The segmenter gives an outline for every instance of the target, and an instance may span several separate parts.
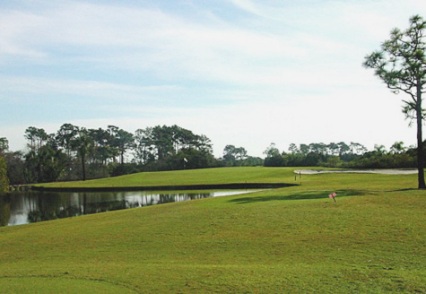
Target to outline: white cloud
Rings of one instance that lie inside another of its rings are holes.
[[[231,2],[239,8],[250,13],[261,16],[262,14],[260,10],[257,6],[256,4],[249,0],[231,0]]]
[[[17,7],[0,10],[0,62],[3,66],[0,78],[0,107],[7,98],[14,97],[15,102],[39,99],[40,103],[51,102],[52,107],[72,101],[84,112],[89,109],[93,112],[85,115],[76,114],[72,123],[89,127],[105,127],[109,124],[115,124],[129,131],[158,124],[177,124],[208,136],[215,144],[215,153],[220,155],[225,144],[243,145],[252,155],[259,155],[273,141],[282,149],[286,149],[289,143],[308,143],[316,141],[356,141],[366,144],[378,143],[387,145],[397,140],[407,140],[407,145],[414,141],[413,130],[407,128],[400,110],[400,97],[392,95],[373,73],[361,67],[364,56],[379,47],[394,26],[404,28],[408,26],[408,19],[414,12],[426,15],[426,9],[422,0],[395,1],[267,1],[231,0],[221,11],[238,8],[247,13],[236,10],[238,21],[224,17],[196,1],[192,2],[191,13],[200,12],[198,16],[166,8],[169,2],[164,2],[162,8],[155,8],[156,3],[150,3],[150,7],[140,4],[96,4],[103,2],[40,1],[41,5],[31,9]],[[65,121],[50,121],[51,114],[46,112],[41,118],[34,118],[34,125],[55,130]],[[24,129],[29,126],[17,126],[18,121],[0,127],[0,136],[9,135],[15,137],[10,130]],[[58,108],[51,108],[51,112],[59,112]]]
[[[1,62],[1,57],[6,58],[11,55],[16,55],[22,57],[39,58],[44,57],[44,53],[28,46],[24,45],[28,38],[32,38],[35,37],[27,33],[31,31],[33,26],[37,27],[42,23],[43,19],[40,17],[34,14],[8,10],[2,11],[0,9],[0,60]]]
[[[5,77],[0,76],[0,82],[2,86],[0,93],[5,92],[18,92],[32,94],[36,97],[44,93],[59,94],[63,94],[84,95],[106,99],[119,99],[117,100],[141,98],[147,95],[157,95],[160,93],[180,92],[181,87],[173,85],[131,85],[118,83],[84,80],[73,80],[31,77]]]

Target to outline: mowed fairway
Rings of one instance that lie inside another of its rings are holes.
[[[246,183],[279,183],[286,182],[294,184],[294,178],[293,169],[270,168],[254,167],[236,167],[232,168],[218,168],[191,170],[156,172],[147,172],[115,177],[84,181],[66,182],[61,182],[46,184],[40,184],[36,185],[54,188],[80,188],[129,187],[162,186],[213,184]]]
[[[2,293],[287,293],[304,292],[335,293],[426,292],[426,191],[415,190],[417,175],[329,174],[302,176],[299,186],[278,189],[237,196],[223,197],[160,205],[52,221],[21,226],[0,228],[0,288]],[[292,168],[225,168],[223,169],[156,173],[159,179],[167,175],[169,183],[184,184],[196,182],[206,176],[205,183],[249,181],[256,182],[295,182]],[[337,204],[328,198],[328,193],[337,191]],[[157,180],[160,186],[166,180]],[[193,179],[185,179],[190,173]]]

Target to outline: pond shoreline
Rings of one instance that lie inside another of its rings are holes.
[[[185,185],[156,186],[141,186],[107,187],[56,187],[34,186],[30,186],[31,190],[43,192],[43,191],[50,192],[105,192],[112,191],[110,192],[123,191],[168,191],[191,190],[205,190],[238,189],[269,189],[295,186],[298,184],[280,183],[230,183],[228,184],[207,184]]]

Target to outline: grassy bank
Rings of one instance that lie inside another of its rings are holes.
[[[301,177],[299,186],[265,191],[251,194],[160,205],[21,226],[0,228],[0,289],[7,293],[23,292],[136,293],[276,293],[311,292],[342,293],[355,292],[426,292],[426,205],[425,192],[412,189],[416,187],[416,175],[396,176],[392,175],[325,174]],[[215,179],[210,173],[205,182],[224,182],[239,179],[256,182],[273,181],[294,181],[292,170],[284,168],[268,169],[237,168],[233,169],[217,169]],[[174,172],[149,174],[151,183],[199,182],[210,170]],[[337,191],[337,204],[327,197],[331,191]]]
[[[65,182],[61,182],[45,184],[41,184],[35,185],[51,188],[95,187],[103,188],[108,187],[133,187],[182,185],[198,185],[244,183],[271,183],[294,182],[294,176],[293,169],[255,167],[235,167],[233,168],[216,168],[191,170],[156,172],[146,172],[122,176],[92,180],[85,181]]]

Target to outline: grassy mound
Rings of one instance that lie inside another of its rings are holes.
[[[215,198],[167,204],[13,227],[0,227],[0,288],[10,292],[47,292],[55,288],[81,293],[104,293],[106,287],[115,292],[152,293],[257,293],[312,292],[346,293],[351,292],[426,292],[426,239],[425,192],[416,190],[416,175],[377,175],[325,174],[301,177],[299,186],[265,191],[245,195]],[[261,180],[253,176],[252,181],[260,182],[267,178],[272,181],[285,179],[294,181],[292,170],[283,168],[265,170]],[[223,169],[228,178],[240,178],[244,175],[232,175],[232,171],[249,175],[253,172],[251,168]],[[333,202],[327,195],[332,191],[337,191],[337,203]],[[185,182],[190,180],[177,172],[174,177]],[[166,175],[156,173],[160,178]]]

